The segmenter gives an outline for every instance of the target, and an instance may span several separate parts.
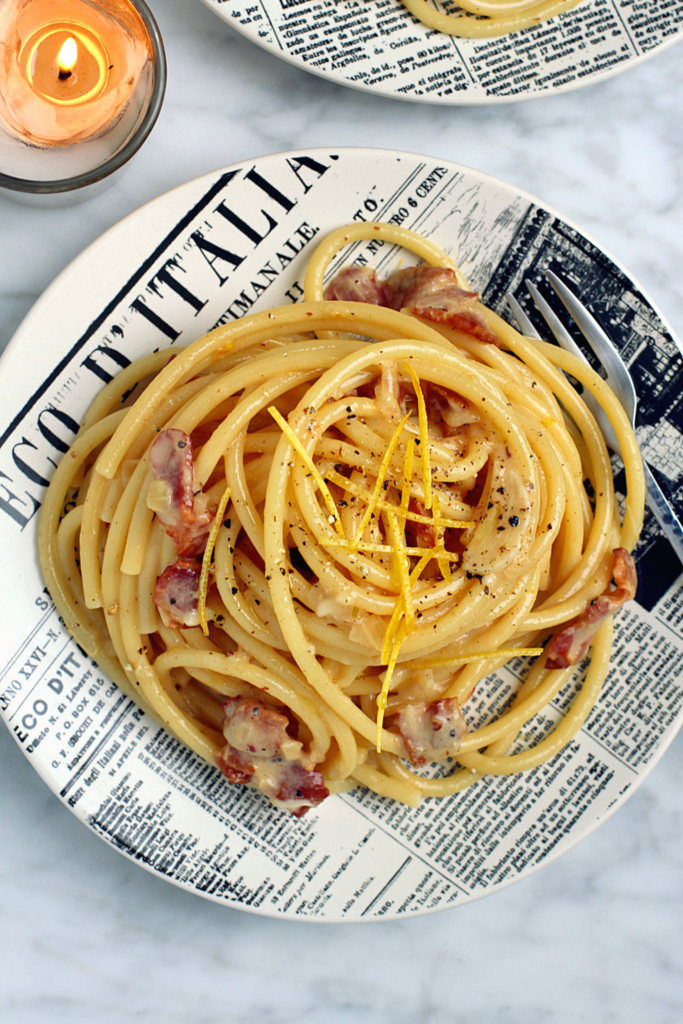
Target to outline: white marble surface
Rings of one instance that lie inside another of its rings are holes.
[[[627,804],[583,844],[536,875],[486,900],[421,919],[361,926],[329,926],[275,921],[230,911],[176,889],[125,860],[88,831],[52,796],[3,728],[0,733],[0,1017],[5,1024],[158,1024],[367,1024],[612,1024],[679,1024],[683,1017],[683,735]],[[170,84],[160,121],[137,160],[108,192],[78,207],[49,211],[20,207],[0,198],[0,343],[3,347],[43,289],[84,246],[139,205],[189,178],[225,164],[297,146],[382,145],[455,160],[512,182],[554,206],[630,268],[683,338],[683,118],[683,48],[680,43],[627,73],[577,93],[486,109],[431,108],[362,95],[321,81],[274,59],[236,35],[197,0],[151,0],[167,46]]]

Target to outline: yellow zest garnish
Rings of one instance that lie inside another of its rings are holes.
[[[377,741],[376,745],[377,753],[381,753],[381,736],[383,725],[384,715],[387,704],[388,695],[390,684],[401,647],[408,633],[404,623],[399,630],[393,645],[390,658],[387,667],[381,691],[377,699]]]
[[[268,411],[284,433],[311,473],[320,490],[331,517],[331,521],[340,537],[344,539],[344,532],[337,506],[322,476],[297,435],[275,407],[269,407]]]
[[[405,551],[404,536],[396,515],[389,513],[388,516],[391,534],[394,545],[394,555],[398,579],[401,589],[401,594],[404,606],[406,625],[409,632],[413,630],[415,622],[415,615],[410,590],[410,570],[407,556]]]
[[[411,494],[414,455],[415,441],[411,438],[408,443],[404,467],[403,482],[400,507],[401,511],[401,519],[405,520],[410,500]]]
[[[407,585],[403,588],[403,602],[397,599],[392,616],[386,630],[381,653],[381,659],[387,666],[384,682],[378,700],[376,750],[381,754],[381,734],[391,679],[402,644],[411,629],[407,621],[403,622],[398,629],[401,618],[409,607],[413,617],[412,629],[414,629],[414,610],[410,596],[412,587],[431,558],[431,553],[422,556],[418,565],[414,568],[407,581]]]
[[[451,528],[468,529],[475,525],[474,520],[463,520],[449,519],[444,517],[439,519],[421,515],[411,511],[406,511],[405,513],[401,512],[401,517],[409,521],[427,525],[439,526],[443,528]],[[331,468],[326,471],[326,475],[329,480],[338,484],[354,496],[361,497],[367,500],[372,500],[371,493],[359,485],[354,483],[337,471]],[[374,506],[384,511],[396,511],[396,506],[378,497]]]
[[[398,443],[405,424],[409,418],[409,412],[400,422],[393,434],[381,463],[373,493],[364,511],[351,546],[356,549],[360,543],[364,532],[370,520],[379,499],[388,468]]]
[[[398,599],[395,604],[393,613],[385,631],[381,653],[381,663],[386,665],[389,662],[396,632],[403,615],[403,608],[401,603]]]
[[[420,436],[423,483],[426,509],[432,509],[431,474],[429,448],[428,421],[425,401],[418,376],[408,361],[403,364],[410,375],[414,388],[418,405],[418,416]]]
[[[209,635],[208,624],[206,614],[206,602],[211,561],[217,537],[231,493],[231,489],[228,485],[221,497],[209,535],[203,557],[199,583],[198,611],[201,628],[205,636]]]
[[[317,539],[317,543],[322,547],[347,549],[352,553],[395,553],[395,546],[369,542],[362,542],[356,547],[352,541],[336,538],[328,538],[322,537]],[[404,551],[408,556],[421,557],[427,552],[428,560],[432,558],[438,559],[447,556],[450,562],[455,557],[444,549],[413,547],[405,547]]]
[[[426,566],[433,556],[433,552],[428,549],[425,553],[425,549],[408,549],[412,552],[413,550],[419,554],[420,558],[420,562],[415,567],[411,573],[410,578],[410,584],[412,588]]]
[[[338,538],[319,537],[316,542],[323,548],[339,548],[347,550],[352,554],[396,554],[396,546],[369,542],[362,542],[356,546],[351,541]],[[444,578],[447,582],[451,582],[450,563],[454,560],[455,556],[443,547],[426,548],[405,546],[402,550],[405,555],[422,559],[422,569],[432,559],[436,560],[441,567]]]
[[[394,551],[393,546],[376,543],[364,542],[356,546],[352,540],[343,540],[339,538],[331,538],[320,537],[316,541],[320,546],[330,548],[342,548],[350,550],[354,553],[390,553]]]
[[[433,511],[435,522],[436,539],[435,548],[439,551],[445,553],[445,548],[444,529],[439,524],[440,505],[438,494],[434,492],[433,497]],[[443,556],[436,556],[441,571],[444,578],[447,582],[451,582],[452,576],[450,569],[450,564],[451,558],[449,554],[447,558]]]
[[[411,595],[410,578],[410,568],[406,551],[405,532],[405,514],[408,509],[411,493],[415,442],[411,438],[408,443],[404,467],[402,492],[401,496],[400,513],[388,512],[387,516],[394,552],[394,563],[401,589],[405,615],[405,627],[408,632],[412,632],[415,625],[415,615]]]
[[[387,664],[389,660],[391,652],[391,648],[396,630],[399,622],[403,614],[403,608],[401,602],[397,601],[390,621],[385,632],[381,654],[381,662]],[[420,560],[411,573],[409,578],[410,590],[414,586],[426,566],[432,557],[432,552],[428,551],[425,555],[424,549],[418,549],[421,553]]]
[[[533,648],[502,649],[494,651],[453,658],[428,659],[420,662],[421,668],[432,668],[464,665],[474,661],[502,657],[509,658],[519,656],[539,656],[543,651],[543,647],[531,647]]]

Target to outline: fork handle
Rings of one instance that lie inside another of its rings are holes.
[[[646,462],[643,459],[643,465],[648,503],[662,530],[674,549],[679,559],[683,564],[683,526],[674,512]]]

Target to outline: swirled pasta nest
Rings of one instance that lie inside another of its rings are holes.
[[[49,590],[74,637],[130,695],[198,754],[221,767],[232,783],[251,783],[294,814],[358,784],[409,804],[459,791],[483,776],[527,770],[560,750],[580,728],[599,693],[609,665],[612,614],[619,602],[610,581],[623,567],[642,525],[643,487],[639,453],[628,419],[601,378],[555,346],[524,338],[491,312],[478,307],[477,318],[497,344],[449,326],[366,303],[322,299],[322,282],[330,259],[347,241],[379,236],[411,248],[431,266],[453,266],[435,245],[387,225],[358,225],[340,230],[320,245],[308,269],[306,302],[258,313],[214,331],[181,352],[156,352],[125,368],[97,397],[51,485],[41,521],[41,558]],[[573,638],[593,606],[592,662],[569,710],[537,744],[510,749],[522,730],[547,706],[573,672],[545,644],[552,634]],[[530,650],[540,656],[506,703],[467,728],[468,702],[484,678]],[[607,409],[624,452],[628,490],[622,519],[615,496],[609,454],[593,417],[562,371],[577,377]],[[133,405],[121,409],[121,397],[133,389]],[[447,766],[436,772],[421,767],[434,761]]]

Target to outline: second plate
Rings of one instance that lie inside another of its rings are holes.
[[[204,0],[208,7],[240,33],[282,59],[322,77],[370,93],[426,103],[460,105],[504,103],[577,89],[622,72],[676,41],[683,32],[683,0],[677,0],[665,5],[648,5],[632,0],[586,0],[574,9],[536,27],[490,39],[460,39],[426,28],[397,0],[252,0]],[[449,13],[458,8],[450,1],[435,0],[434,6]]]

